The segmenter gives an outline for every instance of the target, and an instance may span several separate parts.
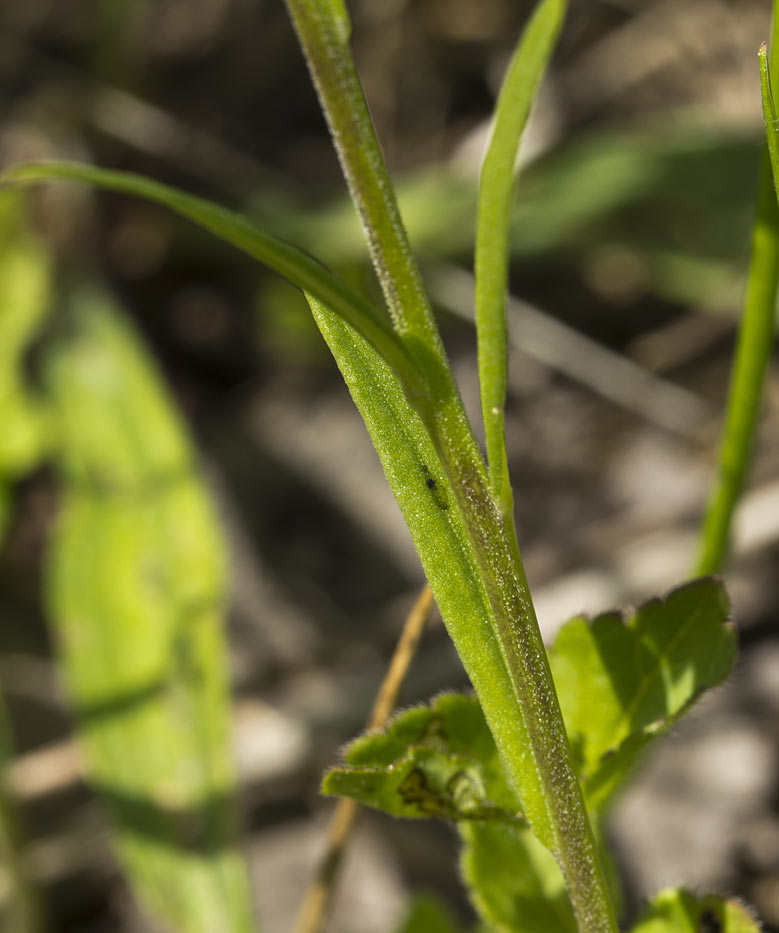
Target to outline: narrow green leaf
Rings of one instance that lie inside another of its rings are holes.
[[[32,184],[56,180],[80,182],[146,199],[161,204],[202,227],[273,269],[295,285],[335,310],[369,341],[397,372],[408,390],[417,395],[423,394],[416,368],[385,313],[366,297],[304,251],[260,229],[248,219],[211,202],[132,173],[106,170],[75,163],[53,162],[23,164],[11,167],[0,175],[0,184]]]
[[[461,933],[461,927],[456,923],[449,913],[437,900],[425,895],[420,895],[414,899],[408,915],[394,933]]]
[[[335,766],[324,776],[323,793],[352,797],[362,803],[399,817],[416,818],[441,818],[451,820],[495,820],[523,823],[519,802],[507,779],[494,742],[476,698],[455,695],[442,695],[429,706],[415,708],[397,715],[383,731],[358,738],[344,751],[345,766]]]
[[[736,636],[724,587],[717,578],[706,578],[678,587],[663,598],[650,600],[625,619],[620,613],[605,614],[592,619],[574,618],[561,629],[549,656],[568,731],[590,810],[598,810],[631,768],[639,751],[655,735],[665,730],[683,714],[703,691],[722,682],[731,670],[736,650]]]
[[[45,361],[46,380],[58,414],[62,507],[47,566],[48,608],[57,635],[64,678],[74,707],[90,780],[100,793],[114,824],[118,851],[140,902],[164,929],[194,933],[246,933],[253,929],[248,883],[237,847],[233,802],[235,779],[231,760],[230,719],[223,625],[225,602],[225,559],[213,512],[196,465],[193,447],[137,337],[99,292],[81,292],[68,303],[73,322],[65,339],[51,347]]]
[[[578,929],[560,868],[552,855],[528,829],[491,822],[459,825],[465,844],[461,858],[462,871],[475,906],[490,931],[494,933],[576,933]]]
[[[367,343],[324,306],[312,300],[311,307],[317,323],[334,356],[381,459],[387,479],[405,519],[443,619],[477,693],[487,721],[522,800],[523,810],[546,845],[554,845],[541,781],[528,750],[531,746],[524,719],[519,713],[516,694],[492,626],[492,611],[476,556],[453,487],[435,447],[417,411],[409,403],[396,376]]]
[[[779,283],[779,210],[774,182],[779,175],[779,140],[776,117],[771,96],[769,73],[771,69],[764,45],[760,51],[760,68],[762,96],[768,151],[762,158],[744,308],[730,383],[726,415],[719,455],[718,472],[702,527],[695,572],[703,574],[722,571],[727,557],[732,518],[746,479],[760,408],[763,386],[774,338],[776,296]]]
[[[543,0],[537,6],[520,39],[509,66],[497,103],[491,140],[481,171],[475,253],[475,302],[480,390],[490,476],[491,490],[505,515],[513,509],[505,447],[504,416],[508,366],[506,304],[509,251],[509,232],[515,185],[515,165],[519,143],[543,74],[546,68],[565,16],[566,0]]]
[[[666,889],[656,896],[643,916],[633,928],[631,933],[760,933],[761,926],[745,906],[735,900],[712,896],[698,897],[682,889]]]

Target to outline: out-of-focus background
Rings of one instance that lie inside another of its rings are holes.
[[[514,218],[508,437],[522,551],[546,634],[575,612],[609,609],[667,589],[688,575],[715,456],[747,256],[762,138],[756,51],[770,29],[768,0],[575,0],[523,148],[524,167]],[[246,847],[263,930],[287,931],[317,859],[331,802],[317,796],[319,774],[363,723],[422,573],[369,441],[300,295],[247,259],[154,206],[73,187],[54,187],[31,196],[30,223],[54,253],[62,281],[78,272],[101,282],[141,329],[194,433],[231,548],[232,601],[229,630]],[[0,5],[0,165],[30,158],[70,158],[138,171],[238,207],[373,291],[375,287],[321,116],[281,0],[8,0]],[[779,930],[779,444],[779,372],[772,366],[755,461],[739,518],[728,578],[743,648],[737,672],[658,747],[615,809],[611,826],[631,913],[660,886],[687,881],[695,890],[736,894],[755,904],[770,930]],[[478,411],[470,278],[476,180],[494,98],[511,49],[532,6],[527,0],[357,0],[351,3],[357,63],[466,402]],[[56,512],[59,486],[50,468],[40,467],[13,482],[0,564],[0,673],[19,751],[10,776],[31,840],[31,861],[54,933],[147,931],[109,851],[101,811],[85,787],[51,653],[41,592],[41,560]],[[434,891],[467,923],[470,909],[458,887],[456,834],[440,824],[407,824],[365,812],[352,846],[332,928],[340,933],[385,933],[401,916],[412,890]],[[468,684],[440,621],[431,622],[402,694],[403,705]]]

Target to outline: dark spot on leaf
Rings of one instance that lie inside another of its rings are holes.
[[[697,933],[723,933],[723,927],[720,919],[712,908],[705,908],[700,915],[698,920]]]
[[[425,477],[425,484],[433,496],[435,502],[440,509],[444,510],[448,508],[448,502],[444,493],[439,488],[436,479],[430,475],[429,469],[426,464],[422,464],[422,471]]]
[[[415,768],[407,776],[398,787],[399,792],[406,804],[416,804],[418,810],[425,815],[438,816],[445,814],[444,807],[439,796],[428,788],[425,775],[419,768]]]

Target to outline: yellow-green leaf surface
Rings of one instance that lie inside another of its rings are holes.
[[[47,570],[49,612],[59,642],[61,666],[76,715],[91,782],[98,789],[114,825],[119,854],[140,902],[161,927],[174,933],[243,933],[253,929],[246,872],[236,844],[233,805],[234,784],[224,637],[225,559],[222,542],[190,441],[143,348],[130,326],[99,292],[81,292],[70,300],[71,324],[66,337],[52,347],[46,359],[46,379],[58,419],[62,503]]]
[[[465,844],[461,859],[462,871],[476,909],[492,933],[576,933],[577,927],[561,871],[553,856],[528,829],[491,822],[487,823],[461,824],[460,831]]]
[[[0,192],[0,426],[0,476],[17,476],[35,467],[43,456],[48,438],[48,425],[45,406],[42,401],[31,393],[23,372],[24,355],[50,307],[51,291],[51,261],[45,249],[28,231],[19,197],[14,192]]]
[[[724,586],[718,578],[708,577],[683,585],[662,598],[648,601],[631,614],[609,613],[592,619],[574,618],[560,630],[549,656],[566,725],[590,809],[597,810],[624,779],[644,745],[680,717],[704,690],[722,682],[731,670],[736,650],[736,635]]]
[[[656,896],[643,916],[630,933],[760,933],[760,925],[748,910],[737,901],[714,896],[698,897],[682,889],[667,889]]]

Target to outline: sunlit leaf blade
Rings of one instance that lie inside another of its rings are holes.
[[[39,327],[50,309],[51,291],[51,261],[45,249],[27,230],[20,199],[12,192],[0,192],[0,426],[0,476],[15,477],[34,468],[44,455],[48,441],[48,423],[45,403],[32,392],[24,373],[24,358]]]
[[[529,830],[493,822],[486,823],[460,824],[460,831],[465,843],[461,859],[462,871],[475,906],[490,931],[498,933],[576,933],[577,927],[560,869],[554,858]]]
[[[764,45],[760,53],[761,82],[768,148],[761,161],[757,201],[752,237],[746,289],[735,357],[731,374],[726,413],[719,453],[717,476],[711,490],[707,511],[702,525],[699,546],[694,572],[700,575],[722,571],[728,555],[731,526],[735,509],[744,487],[760,412],[763,386],[773,344],[777,290],[779,279],[779,211],[773,178],[779,154],[775,114],[770,93],[769,68]]]
[[[259,228],[248,219],[209,201],[133,173],[107,170],[76,163],[53,162],[23,164],[11,167],[0,175],[0,183],[31,184],[57,180],[79,182],[139,197],[162,205],[202,227],[273,269],[295,285],[335,310],[372,344],[401,376],[408,387],[418,388],[416,370],[387,316],[370,300],[303,250]]]
[[[456,498],[431,439],[418,413],[409,403],[396,376],[371,347],[335,315],[317,302],[310,302],[315,319],[328,344],[367,427],[380,458],[390,486],[402,512],[443,619],[479,698],[486,719],[502,755],[509,756],[512,749],[528,749],[530,742],[505,663],[492,628],[490,604],[481,579],[479,568]],[[541,784],[530,754],[520,759],[514,754],[512,780],[536,832],[547,845],[553,842]]]
[[[457,695],[442,695],[429,706],[420,707],[400,713],[380,732],[359,737],[344,751],[345,765],[332,768],[325,776],[322,788],[325,793],[351,797],[362,803],[399,817],[459,820],[497,820],[515,823],[522,821],[518,799],[508,784],[494,743],[476,698]]]
[[[491,485],[497,500],[507,510],[511,504],[504,434],[504,413],[507,379],[507,336],[506,303],[509,250],[509,232],[514,193],[516,156],[522,134],[542,76],[547,66],[564,18],[566,6],[565,0],[543,0],[537,6],[521,37],[511,61],[497,102],[493,132],[481,172],[479,193],[475,261],[475,301],[480,389]]]
[[[191,933],[246,933],[253,929],[248,884],[236,841],[233,804],[234,787],[224,638],[225,562],[222,543],[190,442],[138,338],[99,292],[87,292],[70,300],[71,324],[66,336],[49,350],[45,363],[46,382],[58,415],[62,505],[47,567],[48,608],[58,639],[64,679],[74,707],[90,780],[99,792],[113,822],[119,854],[140,902],[163,929]]]
[[[428,896],[417,896],[412,904],[407,916],[401,924],[396,928],[395,933],[461,933],[461,928],[453,919],[447,910],[435,900]]]
[[[718,578],[709,577],[683,585],[661,599],[650,600],[627,617],[614,612],[591,619],[574,618],[561,629],[549,657],[569,735],[590,809],[598,810],[628,773],[643,745],[681,716],[703,691],[722,682],[731,670],[736,650],[736,636],[724,587]]]
[[[737,901],[713,896],[698,897],[682,889],[668,889],[659,893],[652,901],[644,915],[632,929],[631,933],[760,933],[760,925],[748,910]]]

